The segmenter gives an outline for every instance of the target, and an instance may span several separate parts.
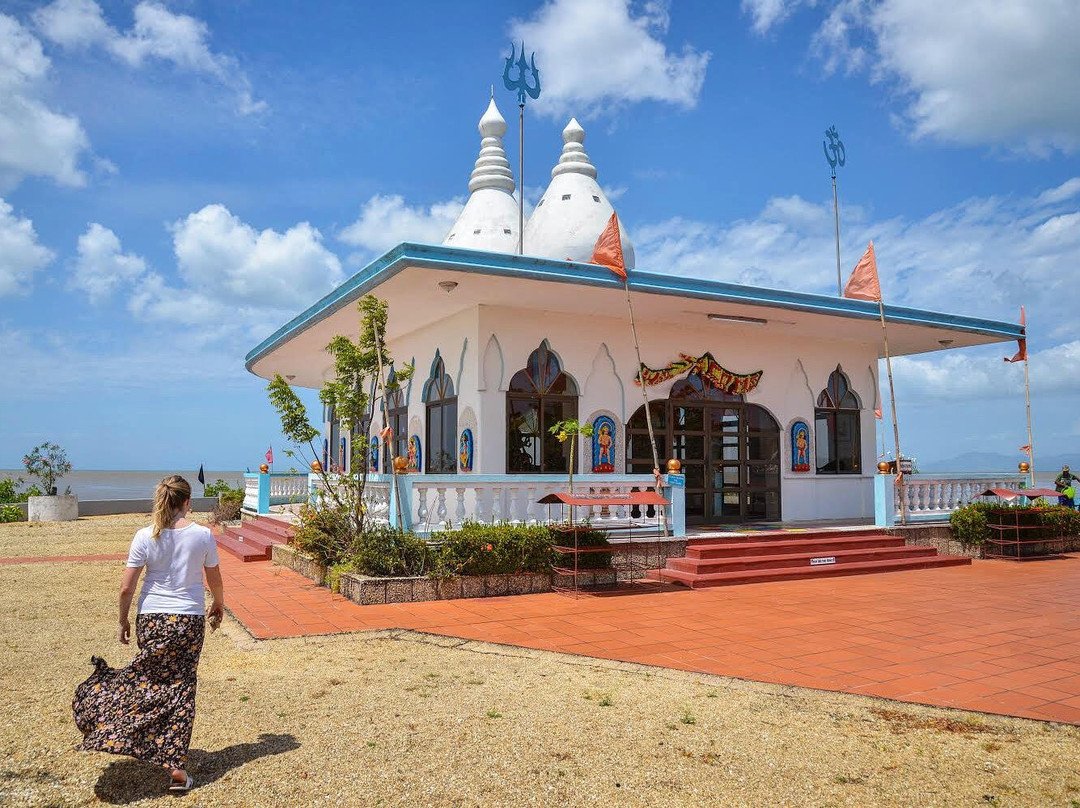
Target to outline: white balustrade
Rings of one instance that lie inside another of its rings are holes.
[[[258,512],[259,498],[259,479],[257,475],[245,476],[245,494],[243,504],[244,509],[251,512]]]
[[[1017,489],[1027,479],[1025,475],[1014,474],[992,475],[916,475],[904,475],[902,484],[895,487],[895,508],[899,515],[903,499],[908,517],[923,518],[946,517],[955,510],[970,504],[973,499],[989,488],[1006,488]]]
[[[309,495],[309,476],[305,474],[269,474],[270,490],[270,504],[275,505],[306,502]]]

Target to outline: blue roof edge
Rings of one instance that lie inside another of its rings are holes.
[[[325,317],[352,303],[408,266],[419,266],[506,276],[510,275],[544,281],[582,284],[618,289],[622,284],[605,268],[591,264],[409,242],[402,242],[378,257],[342,284],[277,330],[251,350],[245,358],[245,366],[250,372],[252,365],[289,338],[297,335]],[[629,287],[636,291],[752,305],[761,305],[865,319],[877,319],[879,315],[877,302],[785,290],[748,286],[721,281],[666,275],[630,270]],[[1017,324],[890,305],[884,305],[887,321],[967,331],[1008,340],[1024,336],[1023,326]]]

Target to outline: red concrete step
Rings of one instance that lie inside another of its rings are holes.
[[[936,555],[936,548],[915,546],[909,547],[901,545],[897,546],[783,553],[774,555],[751,555],[712,559],[674,558],[668,560],[668,569],[691,573],[701,576],[717,573],[745,570],[797,568],[811,568],[811,559],[832,557],[839,564],[910,558]]]
[[[781,541],[811,541],[841,538],[880,538],[888,535],[883,529],[867,528],[840,528],[799,531],[786,530],[749,532],[741,534],[729,534],[723,533],[711,536],[693,538],[688,541],[688,548],[720,544],[747,543],[759,543]]]
[[[216,540],[219,548],[240,559],[245,562],[266,560],[270,558],[268,546],[257,546],[246,542],[233,535],[224,532],[216,535]]]
[[[672,569],[650,570],[645,577],[655,580],[661,579],[665,582],[681,583],[692,588],[698,588],[775,581],[795,580],[923,569],[949,566],[970,565],[971,559],[964,557],[928,555],[920,557],[834,564],[811,567],[807,566],[723,572],[701,575]]]
[[[697,559],[714,559],[741,556],[771,555],[810,552],[828,556],[832,551],[881,547],[904,547],[904,538],[881,535],[880,536],[828,538],[811,540],[793,539],[783,541],[718,543],[692,546],[686,548],[686,557]]]
[[[248,534],[256,534],[265,536],[279,542],[288,542],[295,534],[295,529],[292,524],[279,520],[267,517],[260,516],[256,518],[243,521],[240,527]]]

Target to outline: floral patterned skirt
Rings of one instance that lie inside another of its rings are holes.
[[[169,768],[183,768],[191,736],[195,711],[196,673],[205,633],[205,617],[201,615],[149,613],[136,617],[136,639],[139,651],[130,666],[112,670],[102,658],[91,657],[96,671],[76,688],[73,704],[76,725],[84,734],[81,748],[130,756]]]

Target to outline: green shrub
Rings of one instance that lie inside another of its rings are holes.
[[[223,501],[237,501],[242,504],[244,497],[244,491],[243,487],[233,486],[223,479],[219,478],[215,482],[204,486],[203,496],[208,497],[218,497]]]
[[[348,559],[357,571],[363,574],[377,576],[417,576],[431,573],[433,565],[433,548],[415,534],[385,525],[373,525],[369,523],[354,541]]]
[[[5,478],[0,481],[0,505],[4,504],[19,503],[26,502],[30,496],[41,496],[44,494],[39,487],[33,484],[24,491],[19,492],[19,487],[25,482],[20,478]]]
[[[528,572],[545,573],[551,568],[551,534],[546,526],[513,525],[508,523],[488,524],[467,521],[460,529],[434,532],[431,536],[435,557],[434,574],[444,577],[461,575],[510,574]]]
[[[950,515],[950,524],[954,538],[958,539],[965,547],[982,545],[991,537],[992,532],[988,525],[987,512],[991,507],[989,503],[973,503],[956,510]]]
[[[577,545],[579,549],[605,547],[611,547],[606,532],[585,526],[577,529]],[[606,569],[610,567],[613,552],[589,552],[578,554],[577,566],[578,570],[599,569]],[[564,525],[550,527],[553,539],[553,544],[570,547],[574,546],[574,534],[571,527]],[[572,555],[556,553],[554,561],[556,566],[567,567],[574,567],[574,559]]]
[[[981,502],[968,505],[953,512],[950,516],[950,525],[954,536],[965,546],[980,546],[995,535],[995,531],[988,526],[993,523],[1008,524],[1018,524],[1022,526],[1041,525],[1046,527],[1047,538],[1061,534],[1067,537],[1080,536],[1080,513],[1069,507],[1048,504],[1043,500],[1038,500],[1032,505],[1015,505]],[[1003,521],[1001,516],[991,515],[990,511],[1008,512]],[[1026,538],[1032,539],[1037,537],[1029,533]]]
[[[347,508],[328,506],[317,508],[306,506],[301,509],[294,539],[294,545],[303,552],[311,556],[322,565],[331,566],[341,563],[349,557],[352,543],[353,520]]]
[[[0,506],[0,523],[5,523],[23,521],[24,518],[22,510],[14,504],[4,504]]]

